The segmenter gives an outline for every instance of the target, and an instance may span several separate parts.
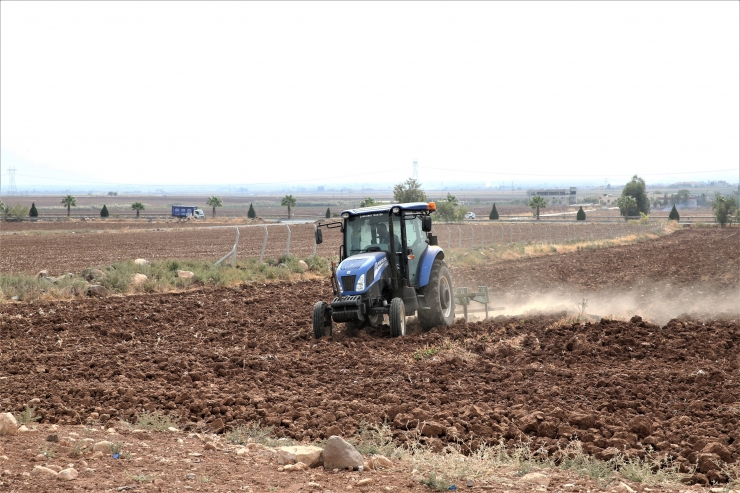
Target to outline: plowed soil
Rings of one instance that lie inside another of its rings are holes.
[[[386,327],[353,335],[337,330],[334,336],[316,341],[311,337],[310,310],[315,301],[331,297],[328,281],[302,281],[197,290],[182,293],[0,305],[0,408],[18,413],[31,398],[38,398],[42,423],[83,423],[94,412],[128,420],[144,409],[179,414],[184,429],[219,428],[257,421],[286,436],[310,441],[336,433],[351,436],[363,422],[391,422],[397,441],[404,441],[403,431],[419,428],[425,442],[438,449],[449,440],[470,443],[528,440],[551,451],[577,436],[590,454],[607,459],[615,450],[638,455],[645,444],[676,458],[684,469],[709,453],[730,463],[740,458],[740,316],[711,313],[677,317],[660,326],[633,316],[630,320],[590,319],[584,323],[560,313],[519,315],[469,323],[459,320],[452,326],[391,340]],[[569,283],[578,288],[599,289],[599,272],[617,288],[639,290],[648,280],[689,288],[694,283],[714,284],[719,291],[737,289],[739,278],[738,231],[685,231],[657,240],[634,245],[493,264],[488,270],[455,269],[456,283],[486,281],[520,293]],[[727,480],[709,458],[701,463],[699,480]]]

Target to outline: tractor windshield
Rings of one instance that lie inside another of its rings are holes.
[[[368,247],[375,247],[382,251],[390,252],[390,244],[388,222],[388,214],[384,213],[371,215],[355,216],[347,219],[345,226],[345,235],[346,255],[350,256],[368,251]],[[401,252],[400,235],[400,217],[394,214],[393,222],[395,249]]]

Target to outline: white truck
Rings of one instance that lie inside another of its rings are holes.
[[[204,213],[202,209],[197,208],[197,206],[192,206],[172,205],[172,216],[179,218],[191,218],[200,219],[205,217]]]

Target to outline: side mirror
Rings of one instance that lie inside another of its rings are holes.
[[[431,216],[423,216],[421,217],[422,221],[422,231],[425,232],[431,232],[432,230],[432,220]]]
[[[315,240],[316,244],[320,244],[324,242],[323,241],[322,230],[319,228],[317,228],[315,234]]]

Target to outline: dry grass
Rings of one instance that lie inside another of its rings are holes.
[[[661,234],[648,233],[642,234],[632,234],[612,239],[607,239],[547,244],[537,243],[517,243],[509,245],[505,244],[482,248],[445,248],[445,261],[451,265],[477,265],[485,263],[489,263],[493,260],[511,260],[563,253],[569,253],[579,251],[633,244],[658,238],[664,234],[669,234],[682,228],[670,222],[665,229],[665,233]]]

